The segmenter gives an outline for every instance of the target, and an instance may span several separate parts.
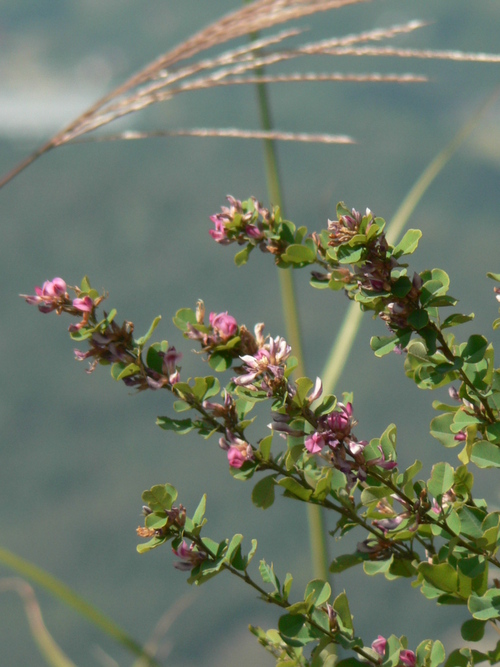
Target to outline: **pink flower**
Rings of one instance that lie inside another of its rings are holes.
[[[210,220],[215,224],[215,230],[209,230],[209,233],[214,240],[218,243],[225,245],[231,242],[228,237],[226,228],[224,224],[224,220],[219,217],[220,215],[216,215],[210,216]]]
[[[315,454],[320,453],[325,445],[326,445],[325,434],[316,432],[311,435],[305,440],[305,447],[311,454]]]
[[[387,641],[383,636],[379,635],[376,640],[373,641],[371,647],[375,652],[382,656],[384,656]]]
[[[239,438],[228,430],[226,432],[226,437],[220,438],[219,443],[221,448],[227,451],[227,454],[229,465],[234,468],[241,468],[246,461],[253,459],[253,450],[250,444]]]
[[[68,298],[66,292],[67,287],[66,282],[61,278],[57,277],[50,281],[44,281],[42,288],[35,286],[35,295],[22,295],[29,304],[38,306],[40,312],[47,313],[61,307]]]
[[[91,313],[94,306],[94,303],[90,296],[88,295],[82,298],[74,298],[72,304],[77,310],[88,313]]]
[[[337,437],[348,436],[353,425],[352,415],[353,413],[351,402],[346,405],[338,402],[337,407],[341,410],[336,410],[330,413],[327,419],[330,429],[336,433]]]
[[[238,325],[236,319],[228,314],[227,310],[225,313],[210,313],[209,320],[213,328],[220,336],[224,341],[236,335],[238,331]]]
[[[416,656],[414,652],[410,650],[404,649],[400,651],[400,663],[399,663],[401,667],[415,667],[416,663]]]

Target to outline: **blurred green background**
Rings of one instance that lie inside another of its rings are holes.
[[[186,594],[195,596],[167,633],[166,662],[170,667],[274,664],[246,629],[249,623],[272,628],[278,616],[238,582],[222,576],[193,592],[185,584],[186,575],[175,570],[168,547],[140,557],[135,551],[143,489],[168,481],[179,487],[181,502],[192,512],[203,492],[208,492],[207,535],[219,539],[237,532],[259,540],[258,556],[274,562],[278,575],[293,572],[298,595],[311,576],[305,507],[282,499],[264,513],[250,506],[251,485],[233,481],[216,442],[173,436],[155,427],[155,417],[169,410],[169,397],[160,392],[133,396],[102,367],[89,377],[74,359],[65,321],[43,316],[16,296],[57,275],[76,285],[86,273],[95,288],[109,290],[109,306],[118,308],[118,318],[133,320],[140,336],[158,313],[164,316],[155,339],[166,338],[184,352],[183,377],[208,372],[171,323],[173,312],[204,298],[208,311],[228,310],[248,326],[263,320],[273,336],[283,332],[277,275],[269,257],[252,256],[248,266],[236,269],[232,251],[209,240],[209,216],[219,210],[228,192],[241,199],[253,195],[268,205],[261,143],[227,139],[172,138],[118,143],[65,146],[43,157],[0,192],[3,232],[0,247],[3,293],[1,349],[3,462],[0,471],[1,545],[49,570],[106,612],[140,641],[145,641],[161,616]],[[422,170],[498,87],[498,64],[347,57],[306,62],[305,70],[355,72],[413,72],[428,75],[430,83],[405,85],[337,83],[279,84],[270,90],[275,124],[281,130],[352,134],[355,146],[284,144],[278,146],[287,218],[312,230],[324,228],[339,199],[363,211],[367,206],[388,221]],[[0,0],[0,172],[5,172],[117,83],[237,5],[234,1],[150,0],[146,3],[90,0]],[[425,233],[412,265],[418,270],[439,266],[449,272],[462,312],[477,312],[473,330],[492,338],[491,321],[498,312],[486,271],[498,271],[498,213],[500,146],[497,102],[428,191],[409,223]],[[354,391],[358,438],[377,437],[392,420],[398,425],[400,460],[404,465],[422,457],[427,475],[433,460],[455,460],[455,451],[445,451],[428,435],[432,395],[420,391],[404,377],[401,357],[374,359],[368,338],[385,330],[367,316],[337,391]],[[424,0],[418,3],[376,0],[308,18],[298,24],[310,30],[295,43],[384,27],[416,18],[429,22],[426,28],[393,41],[403,47],[499,52],[500,5],[494,1]],[[424,637],[441,638],[449,648],[459,639],[460,607],[437,609],[405,582],[386,583],[353,570],[338,578],[335,589],[348,591],[357,630],[370,642],[379,634],[408,634],[412,648]],[[201,126],[259,128],[254,88],[239,86],[188,94],[124,120],[115,129],[171,129]],[[310,290],[306,271],[296,274],[309,376],[319,374],[348,303],[342,295]],[[103,650],[121,665],[133,664],[131,657],[54,599],[39,591],[45,621],[58,642],[80,667],[104,664]],[[11,592],[0,595],[0,665],[45,665],[29,635],[21,602]],[[490,471],[480,478],[494,510],[500,497]],[[353,542],[330,542],[331,557],[352,548]]]

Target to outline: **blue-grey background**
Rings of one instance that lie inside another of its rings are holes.
[[[253,195],[268,204],[261,144],[244,140],[180,138],[62,147],[39,160],[0,192],[2,303],[0,415],[3,451],[0,479],[1,545],[47,569],[102,609],[142,642],[146,640],[161,615],[190,591],[166,547],[141,557],[135,552],[142,491],[155,483],[172,482],[179,488],[181,502],[191,511],[205,491],[208,495],[208,536],[219,539],[237,532],[259,539],[258,556],[273,562],[279,575],[293,572],[298,596],[311,576],[305,507],[280,499],[265,513],[250,506],[251,485],[233,481],[216,442],[171,436],[155,427],[155,416],[169,410],[168,397],[160,392],[133,396],[101,367],[89,377],[74,359],[66,320],[41,315],[16,296],[58,275],[75,285],[87,273],[96,289],[107,289],[120,318],[133,320],[140,335],[158,313],[165,316],[157,332],[184,352],[183,376],[207,372],[171,323],[172,313],[203,298],[209,311],[228,310],[248,326],[263,320],[273,336],[283,332],[277,275],[269,257],[254,256],[246,268],[235,268],[232,248],[221,248],[208,238],[209,216],[218,210],[229,192],[240,199]],[[362,210],[367,207],[389,220],[418,175],[498,86],[498,65],[417,60],[339,58],[305,63],[305,70],[411,72],[429,75],[427,84],[280,84],[270,91],[276,128],[288,131],[348,133],[358,141],[354,146],[279,145],[287,217],[312,229],[322,229],[339,199]],[[60,0],[0,0],[0,166],[3,173],[114,85],[238,4],[230,0],[205,2]],[[496,103],[426,194],[410,221],[425,234],[412,263],[417,270],[439,266],[449,272],[462,312],[477,312],[473,330],[494,337],[490,323],[498,311],[486,270],[498,271],[499,126]],[[403,377],[401,357],[373,358],[368,338],[384,328],[366,317],[337,391],[354,390],[359,438],[376,437],[393,420],[398,426],[401,463],[423,458],[426,476],[434,459],[455,461],[455,452],[444,451],[428,434],[432,397]],[[272,628],[278,615],[237,582],[223,575],[201,588],[167,633],[169,667],[273,664],[247,630],[248,623]],[[416,3],[376,0],[303,20],[309,31],[300,41],[348,34],[420,18],[429,26],[394,42],[405,47],[497,52],[500,5],[491,1],[441,0]],[[338,578],[336,590],[347,589],[357,630],[370,642],[379,634],[407,634],[413,647],[424,637],[442,638],[450,648],[457,640],[462,608],[439,609],[406,583],[368,579],[358,569]],[[238,87],[187,94],[125,121],[119,129],[161,129],[201,126],[259,128],[254,89]],[[347,307],[343,295],[312,291],[305,271],[297,274],[308,374],[318,375]],[[122,665],[132,664],[131,657],[62,605],[39,590],[44,618],[55,638],[80,667],[103,664],[102,649]],[[20,600],[8,593],[0,596],[0,665],[45,665],[31,640]],[[499,501],[491,472],[481,478],[493,508]],[[353,547],[331,541],[332,556]]]

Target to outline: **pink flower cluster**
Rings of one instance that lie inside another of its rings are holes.
[[[255,224],[259,212],[265,218],[269,216],[269,212],[261,207],[257,201],[253,200],[243,203],[228,194],[227,199],[229,203],[229,207],[222,207],[220,213],[210,216],[210,220],[214,223],[215,229],[209,231],[210,235],[218,244],[225,245],[235,242],[242,244],[250,240],[259,241],[264,238],[263,230],[260,225]]]
[[[366,469],[367,463],[363,455],[363,450],[369,443],[365,440],[358,440],[352,432],[352,428],[357,424],[353,416],[352,403],[343,404],[338,402],[337,409],[319,419],[316,431],[310,434],[306,439],[304,445],[307,451],[313,454],[320,454],[327,448],[329,457],[333,466],[345,474],[352,485],[358,479],[364,480],[366,476]],[[395,461],[386,460],[381,447],[379,447],[380,457],[369,462],[369,466],[378,466],[389,471],[398,465]]]
[[[20,295],[31,305],[37,305],[40,312],[47,313],[55,310],[61,313],[64,305],[69,305],[70,301],[67,292],[67,287],[66,282],[61,278],[57,277],[50,281],[45,281],[42,287],[35,287],[35,295]]]
[[[241,386],[245,386],[251,389],[266,391],[271,397],[278,385],[282,384],[287,360],[291,352],[291,348],[284,338],[277,337],[275,338],[270,338],[266,344],[261,340],[261,345],[258,350],[254,355],[244,355],[240,357],[244,364],[242,374],[233,378],[234,383]]]
[[[400,651],[398,667],[415,667],[416,663],[416,656],[414,652],[405,648]],[[377,639],[372,643],[372,649],[381,656],[384,657],[387,643],[387,641],[385,638],[379,635]]]
[[[37,306],[41,313],[48,313],[55,310],[59,315],[63,311],[75,315],[83,314],[82,319],[79,323],[70,325],[68,329],[71,332],[75,332],[87,325],[94,308],[95,304],[91,297],[87,295],[83,297],[77,297],[71,300],[67,291],[68,287],[65,281],[61,277],[56,277],[51,281],[45,281],[42,287],[35,287],[35,295],[21,295],[29,304]]]

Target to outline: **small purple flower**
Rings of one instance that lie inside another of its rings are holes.
[[[87,313],[91,313],[94,306],[94,303],[90,296],[88,295],[82,298],[77,298],[73,299],[72,305],[78,310]]]
[[[205,553],[195,550],[193,542],[189,547],[184,539],[177,549],[172,549],[173,553],[181,560],[174,563],[174,567],[179,570],[184,571],[192,570],[195,567],[204,561],[208,557]]]
[[[383,636],[379,635],[376,640],[373,641],[371,647],[375,652],[382,656],[384,656],[385,650],[387,643],[387,641]]]
[[[238,330],[238,325],[236,319],[228,314],[227,310],[226,312],[217,314],[212,312],[209,317],[209,321],[213,328],[220,336],[223,340],[227,340],[237,334]]]
[[[463,442],[467,440],[467,436],[466,432],[462,430],[463,431],[459,431],[454,437],[454,441],[455,440],[459,442]]]

